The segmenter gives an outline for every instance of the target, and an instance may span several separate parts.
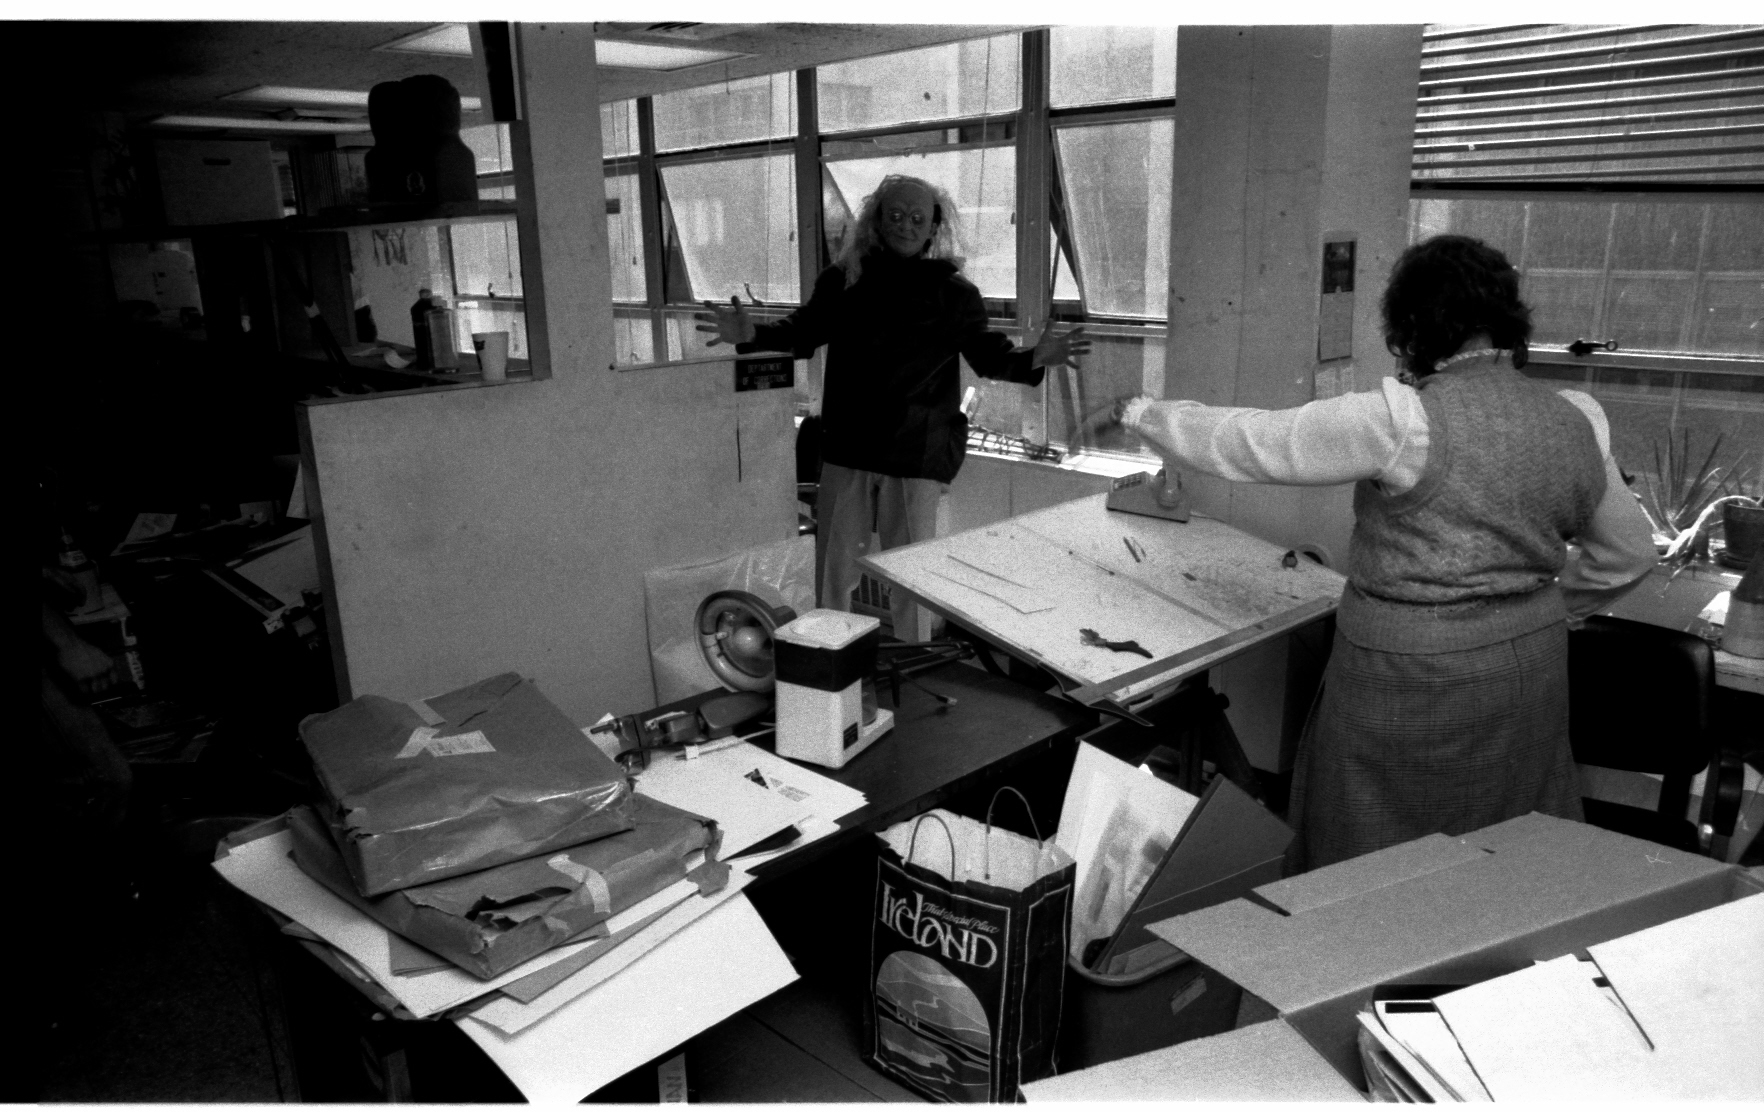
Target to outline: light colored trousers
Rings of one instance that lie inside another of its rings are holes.
[[[948,513],[945,498],[949,485],[934,480],[902,478],[823,463],[817,503],[817,532],[823,545],[824,561],[820,584],[820,606],[830,609],[849,610],[851,597],[863,573],[856,561],[876,547],[879,552],[932,538],[947,530]],[[929,640],[933,615],[919,607],[903,589],[891,590],[891,611],[895,637],[904,641]]]

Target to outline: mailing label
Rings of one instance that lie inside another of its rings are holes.
[[[395,759],[408,759],[428,750],[429,742],[436,737],[439,731],[432,727],[425,726],[414,729],[403,748],[395,755]]]
[[[482,730],[458,735],[438,736],[439,730],[427,726],[414,729],[403,748],[395,755],[395,759],[410,759],[426,751],[437,756],[447,756],[495,751]]]
[[[427,744],[428,750],[438,756],[448,756],[472,753],[487,753],[495,751],[485,734],[478,729],[464,734],[430,738]]]

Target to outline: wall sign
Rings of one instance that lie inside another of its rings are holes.
[[[1322,255],[1322,273],[1318,325],[1318,362],[1352,358],[1356,241],[1351,233],[1327,233],[1324,239]]]
[[[735,361],[735,380],[734,387],[737,392],[794,387],[794,359],[787,355],[760,358],[740,358]]]

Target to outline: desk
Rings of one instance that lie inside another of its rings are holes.
[[[1646,580],[1601,614],[1653,624],[1695,634],[1715,644],[1721,625],[1703,620],[1699,615],[1720,595],[1736,587],[1741,573],[1697,562],[1675,575],[1659,565],[1651,569]],[[1737,656],[1715,649],[1716,685],[1733,690],[1764,694],[1764,660]]]
[[[771,881],[815,862],[868,833],[874,833],[1000,777],[1096,724],[1095,715],[1080,707],[964,664],[949,664],[913,677],[927,688],[956,700],[956,705],[946,708],[913,684],[902,684],[893,731],[841,769],[814,768],[817,772],[866,794],[869,803],[839,821],[838,831],[755,867],[756,883]],[[716,691],[685,699],[656,710],[686,710],[724,692]],[[885,684],[879,684],[879,697],[885,702],[890,698]]]
[[[958,701],[945,711],[929,694],[904,684],[894,730],[840,771],[818,770],[868,794],[867,806],[843,818],[837,831],[757,867],[750,893],[762,887],[779,909],[773,931],[803,930],[845,958],[867,952],[867,884],[873,887],[873,873],[846,867],[833,854],[860,856],[867,835],[932,806],[970,802],[997,778],[1040,770],[1039,758],[1060,759],[1094,718],[1091,712],[959,663],[918,674],[918,682]],[[425,1101],[510,1101],[513,1088],[479,1049],[450,1022],[394,1021],[349,980],[318,972],[311,957],[284,939],[279,947],[297,1052],[301,1092],[309,1099],[369,1100],[378,1095]],[[855,1048],[858,999],[852,998],[822,1027],[847,1026],[828,1037]],[[778,882],[805,869],[804,893]],[[801,924],[800,904],[813,902],[818,913]],[[789,952],[800,960],[808,943],[793,943]],[[715,693],[669,705],[680,710]],[[837,984],[863,983],[841,976]],[[836,899],[830,888],[846,888]]]

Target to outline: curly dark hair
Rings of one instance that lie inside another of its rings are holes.
[[[1397,261],[1381,301],[1386,345],[1418,379],[1434,373],[1436,361],[1454,355],[1470,337],[1486,333],[1495,347],[1511,351],[1514,367],[1524,367],[1528,358],[1528,342],[1532,329],[1530,308],[1519,297],[1519,274],[1502,252],[1474,238],[1450,234],[1436,236],[1409,247]]]

